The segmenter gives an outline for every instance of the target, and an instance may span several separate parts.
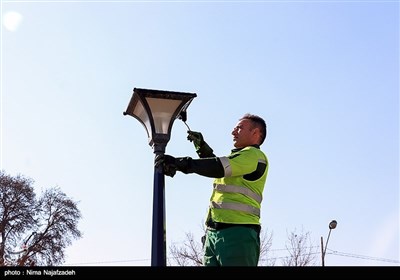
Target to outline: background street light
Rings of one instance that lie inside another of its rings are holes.
[[[336,228],[337,224],[337,222],[336,220],[332,220],[329,224],[329,232],[325,246],[325,250],[324,247],[323,242],[323,238],[321,235],[321,252],[322,262],[322,266],[325,266],[325,256],[328,243],[331,232],[331,230]]]
[[[167,144],[170,139],[171,131],[174,120],[183,112],[186,119],[186,110],[193,98],[198,96],[194,93],[176,92],[138,88],[134,88],[132,97],[128,105],[127,110],[122,114],[133,116],[145,127],[148,137],[149,144],[153,149],[155,156],[165,153],[165,149]],[[152,228],[152,245],[151,266],[166,266],[166,238],[165,215],[165,179],[161,166],[154,169],[153,215]]]

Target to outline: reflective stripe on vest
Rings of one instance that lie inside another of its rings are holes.
[[[223,209],[236,210],[245,212],[256,215],[256,216],[260,217],[260,209],[257,208],[249,205],[237,203],[222,202],[216,203],[218,202],[211,201],[210,206],[212,208]]]
[[[261,163],[266,164],[266,161],[262,159],[259,159],[258,162]]]
[[[224,171],[224,177],[230,177],[232,174],[232,169],[230,164],[229,161],[228,157],[219,157],[219,159],[223,167]]]
[[[223,167],[224,171],[224,177],[230,177],[232,174],[232,169],[230,164],[229,159],[228,157],[219,157],[219,159]],[[266,164],[266,161],[262,159],[260,159],[259,158],[258,163],[261,163]]]
[[[262,196],[261,196],[247,188],[239,186],[232,185],[214,184],[214,189],[218,191],[225,192],[236,193],[240,193],[245,195],[253,199],[259,203],[261,203],[262,200]]]

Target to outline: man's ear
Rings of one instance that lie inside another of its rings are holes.
[[[253,131],[253,135],[257,136],[258,137],[257,142],[260,142],[261,138],[261,133],[260,128],[256,127]]]
[[[260,134],[260,129],[257,127],[256,126],[253,130],[253,134],[261,135]]]

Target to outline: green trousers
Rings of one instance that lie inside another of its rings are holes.
[[[255,229],[242,226],[235,226],[220,230],[207,229],[206,237],[204,247],[204,251],[203,266],[257,266],[259,260],[260,250],[260,238],[259,233]]]

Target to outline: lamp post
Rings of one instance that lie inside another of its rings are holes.
[[[165,153],[166,146],[170,138],[171,131],[174,120],[178,117],[181,112],[185,112],[191,102],[197,95],[193,93],[167,91],[139,88],[134,88],[132,96],[124,115],[129,115],[135,118],[145,127],[148,137],[149,144],[153,149],[155,157]],[[154,168],[153,210],[152,225],[152,243],[151,266],[166,266],[166,238],[165,215],[165,180],[162,167]]]
[[[322,266],[325,266],[325,256],[328,243],[331,232],[331,230],[336,228],[337,224],[337,222],[336,220],[332,220],[329,224],[329,232],[325,246],[325,250],[324,247],[323,242],[323,238],[321,235],[321,252],[322,262]]]

